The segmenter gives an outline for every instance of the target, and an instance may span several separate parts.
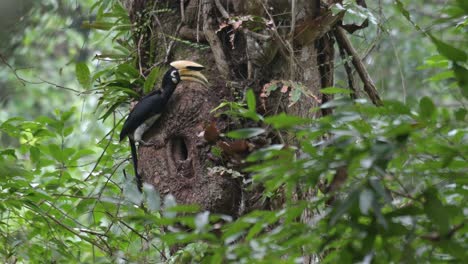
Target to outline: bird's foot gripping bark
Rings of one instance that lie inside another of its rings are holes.
[[[151,140],[150,142],[146,142],[142,140],[139,140],[138,142],[140,147],[152,147],[156,149],[159,149],[165,146],[166,144],[167,143],[163,140]]]

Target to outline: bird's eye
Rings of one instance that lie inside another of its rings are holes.
[[[174,83],[178,83],[177,72],[175,69],[174,71],[172,71],[170,75],[171,75],[172,79],[172,80]]]

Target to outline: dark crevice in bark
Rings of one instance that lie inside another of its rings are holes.
[[[348,84],[349,88],[352,92],[350,96],[353,100],[358,98],[359,96],[357,88],[355,86],[355,82],[353,70],[349,62],[350,58],[346,53],[344,49],[339,45],[338,44],[339,53],[345,69],[345,71],[347,75]]]
[[[321,89],[333,86],[334,82],[334,54],[333,39],[327,34],[318,40],[316,44],[317,50],[321,52],[317,55],[317,62],[319,69],[321,81]],[[331,100],[332,100],[332,95],[322,94],[321,100],[323,104]],[[332,113],[332,108],[325,108],[321,110],[323,116],[328,115]]]
[[[172,155],[172,159],[175,163],[176,162],[184,161],[188,159],[188,153],[187,146],[185,142],[185,138],[181,137],[178,136],[171,139],[171,144],[170,142],[172,149],[171,151]]]

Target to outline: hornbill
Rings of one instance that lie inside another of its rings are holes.
[[[172,67],[165,73],[162,82],[162,88],[154,91],[145,96],[134,106],[123,125],[120,135],[120,142],[128,135],[133,163],[138,189],[142,191],[142,180],[137,169],[137,152],[135,143],[137,142],[142,145],[149,146],[153,144],[144,142],[142,138],[144,134],[157,120],[163,112],[169,100],[180,81],[192,81],[200,83],[205,86],[209,86],[206,77],[199,72],[205,68],[201,65],[191,61],[176,61],[169,64]]]

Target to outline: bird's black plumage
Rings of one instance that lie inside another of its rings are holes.
[[[178,70],[172,67],[164,75],[161,89],[155,90],[142,98],[134,107],[125,121],[120,134],[120,142],[127,136],[129,137],[129,142],[131,149],[132,158],[138,189],[142,192],[142,181],[141,177],[138,173],[137,164],[137,153],[135,141],[142,142],[142,136],[153,124],[159,117],[159,116],[163,111],[180,80]],[[137,135],[135,135],[138,128],[143,125],[146,127]],[[151,124],[146,124],[144,123],[151,120]]]
[[[167,103],[174,91],[177,85],[180,81],[180,77],[177,70],[171,67],[166,73],[163,78],[162,85],[161,89],[155,90],[145,96],[138,102],[130,113],[123,126],[120,135],[120,141],[124,139],[126,136],[133,137],[133,134],[138,127],[144,122],[154,116],[162,113]],[[141,140],[141,138],[136,138],[137,141]],[[173,78],[171,74],[175,76]]]

